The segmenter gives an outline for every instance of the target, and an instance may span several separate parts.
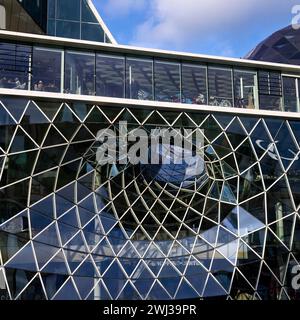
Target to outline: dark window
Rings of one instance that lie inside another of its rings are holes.
[[[76,39],[80,39],[80,23],[76,22],[62,21],[57,21],[56,24],[56,36],[61,37],[71,38]]]
[[[89,22],[98,23],[97,19],[96,18],[91,10],[88,5],[86,0],[82,0],[82,22]]]
[[[56,17],[56,0],[48,0],[48,18],[53,19],[57,18]]]
[[[29,68],[30,58],[32,53],[32,49],[30,46],[18,44],[8,43],[0,43],[0,88],[23,89],[28,89]]]
[[[160,101],[179,102],[181,101],[180,92],[180,63],[161,61],[157,60],[155,63],[155,100]]]
[[[201,65],[187,64],[182,64],[182,103],[199,104],[207,104],[207,68]]]
[[[58,19],[76,21],[80,21],[80,0],[57,0],[57,14],[56,18]]]
[[[233,107],[233,100],[232,93],[233,95],[232,80],[232,70],[227,68],[223,68],[209,67],[208,70],[209,94],[209,105],[221,106],[226,107]]]
[[[292,77],[283,77],[283,97],[284,111],[286,111],[297,112],[298,108],[298,98],[297,94],[296,85],[297,79]]]
[[[280,72],[272,71],[259,71],[258,75],[259,93],[260,105],[260,109],[273,110],[282,110],[282,85],[281,76]]]
[[[94,81],[95,83],[95,56],[93,53],[83,52],[67,51],[65,55],[65,92],[68,93],[87,95],[95,95]]]
[[[61,65],[62,51],[53,49],[43,48],[34,48],[33,53],[32,79],[32,89],[36,91],[61,92]]]
[[[144,59],[132,58],[128,58],[126,64],[127,68],[126,95],[127,98],[143,100],[153,100],[153,61]]]
[[[120,97],[120,98],[124,97],[125,63],[125,58],[123,57],[97,54],[96,63],[96,80],[97,78],[96,89],[97,95],[101,96]]]
[[[82,23],[81,26],[81,39],[86,40],[102,42],[104,42],[104,32],[100,25],[96,24],[86,23]]]

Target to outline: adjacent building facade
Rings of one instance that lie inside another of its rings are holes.
[[[299,66],[145,49],[118,45],[89,0],[0,1],[1,28],[0,35],[0,292],[2,299],[96,300],[121,299],[139,300],[176,299],[299,300],[297,280],[300,257],[300,133]],[[101,131],[107,130],[116,137],[131,140],[133,133],[144,131],[149,144],[148,155],[164,156],[166,146],[171,160],[167,163],[131,163],[122,153],[122,142],[116,144],[116,160],[103,164],[98,154],[105,142],[98,138]],[[167,142],[154,134],[162,129],[185,137],[180,149],[175,147],[175,137]],[[180,164],[174,160],[187,145],[192,146],[189,156]],[[154,135],[159,149],[149,148]],[[29,26],[25,28],[16,19],[25,19]],[[201,137],[201,144],[194,142],[197,135]]]

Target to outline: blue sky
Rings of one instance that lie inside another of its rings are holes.
[[[182,51],[233,57],[243,57],[257,44],[273,32],[290,24],[293,18],[292,9],[294,5],[300,5],[300,0],[93,0],[103,19],[116,39],[118,43],[153,48]]]

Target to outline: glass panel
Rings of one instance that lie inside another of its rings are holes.
[[[56,18],[55,15],[55,4],[56,0],[48,0],[48,18],[54,19]]]
[[[179,63],[159,61],[155,61],[155,100],[160,101],[179,102],[181,101],[180,94],[180,65]]]
[[[28,82],[29,64],[32,50],[30,46],[8,43],[0,43],[0,88],[21,89],[28,89]]]
[[[63,37],[76,39],[80,39],[80,23],[78,22],[61,21],[57,21],[56,26],[56,36],[59,37]]]
[[[102,96],[117,97],[124,98],[124,89],[125,67],[125,57],[103,55],[97,54],[96,63],[97,63],[96,68],[96,89],[97,95]]]
[[[284,111],[297,112],[297,106],[298,100],[297,96],[296,83],[297,78],[287,77],[283,77],[283,97]]]
[[[209,105],[227,107],[233,107],[232,86],[232,69],[219,68],[209,67],[208,70],[209,94]]]
[[[207,104],[207,69],[205,66],[189,64],[182,64],[182,103],[199,104]]]
[[[86,40],[102,42],[104,42],[104,32],[100,25],[96,24],[86,23],[82,23],[81,26],[81,39]]]
[[[75,52],[67,51],[65,57],[65,92],[68,93],[87,95],[94,95],[95,93],[94,83],[95,63],[95,55],[91,53]]]
[[[80,0],[57,0],[57,19],[80,21]]]
[[[61,91],[61,75],[62,51],[44,48],[34,48],[33,55],[33,61],[32,72],[33,76],[32,81],[32,89],[36,91],[59,92]]]
[[[240,70],[234,70],[234,81],[235,103],[235,107],[251,109],[255,109],[258,104],[257,97],[257,88],[256,84],[257,82],[257,76],[256,72],[252,71]]]
[[[87,3],[87,0],[82,0],[82,17],[81,15],[82,22],[91,22],[96,23],[98,22]]]
[[[147,60],[132,58],[128,58],[126,66],[127,66],[126,93],[126,97],[131,99],[148,100],[153,100],[153,60]]]
[[[260,102],[259,100],[260,109],[269,110],[273,110],[277,111],[282,110],[282,87],[281,74],[278,72],[260,70],[258,73],[259,91],[260,97],[259,95]]]

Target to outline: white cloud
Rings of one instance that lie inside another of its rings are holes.
[[[259,24],[264,24],[276,19],[283,14],[291,14],[292,6],[298,2],[298,0],[194,0],[153,0],[149,2],[148,15],[145,19],[144,23],[138,26],[135,36],[132,40],[130,44],[151,47],[155,47],[181,49],[187,45],[191,45],[196,41],[201,48],[201,41],[209,43],[217,48],[223,48],[224,54],[228,55],[232,50],[229,43],[225,40],[234,32],[236,35],[240,30],[240,37],[245,30],[249,30]]]
[[[139,11],[145,8],[147,0],[108,0],[104,7],[105,12],[111,16],[114,17],[127,16],[130,12],[134,12]]]

